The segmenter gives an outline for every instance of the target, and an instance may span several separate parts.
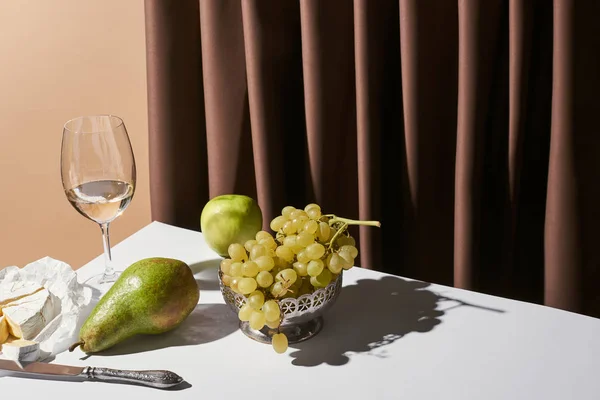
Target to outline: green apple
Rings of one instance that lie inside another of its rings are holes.
[[[209,247],[223,257],[228,257],[227,251],[230,244],[235,243],[244,244],[247,240],[254,239],[257,232],[262,229],[262,212],[257,202],[250,197],[242,195],[230,194],[215,197],[208,202],[204,207],[202,211],[200,220],[202,233]]]

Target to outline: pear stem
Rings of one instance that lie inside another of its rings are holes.
[[[68,348],[69,352],[71,352],[75,350],[78,346],[82,346],[86,343],[85,342],[81,340],[73,344]]]

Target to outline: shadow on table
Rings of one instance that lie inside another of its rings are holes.
[[[173,330],[159,335],[138,335],[118,344],[113,347],[102,352],[92,355],[92,357],[110,356],[139,353],[163,348],[201,344],[211,342],[222,338],[234,332],[238,329],[238,323],[235,317],[225,304],[199,304],[180,326]]]
[[[477,306],[439,295],[426,289],[431,284],[424,282],[407,280],[395,277],[385,277],[379,280],[364,279],[343,288],[336,303],[329,312],[324,315],[325,324],[321,333],[307,341],[289,346],[298,350],[291,353],[293,366],[316,366],[322,364],[338,366],[348,363],[351,359],[346,353],[366,353],[385,358],[385,350],[377,350],[402,338],[411,333],[425,333],[431,331],[442,322],[439,318],[449,309],[439,311],[438,306],[441,301],[454,301],[461,305]],[[500,310],[478,307],[489,311],[504,312]]]
[[[195,277],[201,291],[204,290],[213,290],[217,291],[220,290],[217,273],[222,259],[216,259],[208,260],[196,263],[190,265],[190,269],[191,269]]]

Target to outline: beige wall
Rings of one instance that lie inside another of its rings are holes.
[[[75,116],[92,113],[109,113],[121,116],[126,123],[134,149],[138,168],[138,184],[133,201],[126,212],[110,226],[113,245],[150,222],[148,176],[146,84],[143,0],[1,0],[0,5],[0,268],[10,265],[23,265],[46,255],[66,261],[76,268],[103,252],[100,231],[97,225],[81,216],[69,205],[63,192],[60,177],[60,147],[63,122]]]

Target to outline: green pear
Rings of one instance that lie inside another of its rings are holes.
[[[73,351],[78,345],[86,353],[100,352],[138,334],[159,334],[172,330],[182,323],[194,309],[199,299],[199,289],[192,272],[187,264],[178,260],[167,258],[148,258],[136,262],[128,267],[96,305],[80,329],[78,342],[73,344],[68,350]]]
[[[222,257],[228,257],[227,251],[230,244],[235,243],[244,243],[248,240],[255,238],[256,233],[262,229],[262,212],[257,202],[249,196],[231,194],[214,197],[203,208],[200,219],[203,236],[208,246]]]

